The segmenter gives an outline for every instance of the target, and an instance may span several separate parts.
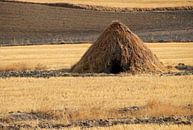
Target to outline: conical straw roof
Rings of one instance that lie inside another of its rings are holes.
[[[106,28],[99,37],[88,50],[83,56],[78,63],[74,65],[71,69],[71,72],[78,73],[118,73],[123,72],[134,73],[155,72],[160,72],[165,69],[164,68],[163,64],[160,62],[155,54],[153,54],[151,50],[147,48],[147,47],[139,37],[135,34],[126,26],[119,22],[114,22]]]

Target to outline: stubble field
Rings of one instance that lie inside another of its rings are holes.
[[[65,129],[118,130],[116,129],[153,130],[193,130],[193,43],[146,43],[149,48],[157,55],[160,60],[167,67],[166,72],[159,74],[133,74],[121,73],[116,75],[112,74],[73,74],[68,71],[72,65],[76,63],[91,45],[90,43],[77,44],[45,45],[48,44],[69,43],[94,41],[101,31],[110,23],[114,20],[119,20],[127,25],[146,42],[183,41],[192,41],[192,12],[193,0],[138,0],[134,1],[130,0],[62,0],[5,0],[0,2],[0,70],[0,129]],[[5,46],[7,45],[20,45],[18,46]],[[21,46],[29,44],[33,46]],[[33,45],[35,44],[46,44],[44,45]]]
[[[89,127],[94,126],[94,129],[106,129],[104,128],[97,128],[103,126],[111,126],[110,123],[115,125],[107,129],[192,129],[193,125],[186,125],[192,122],[193,108],[192,109],[193,99],[193,75],[177,76],[164,76],[147,74],[141,75],[134,75],[120,74],[116,76],[99,76],[95,77],[91,76],[83,77],[74,77],[70,76],[66,77],[36,78],[18,78],[14,77],[8,78],[0,78],[0,122],[9,126],[14,125],[24,129],[29,128],[65,128],[80,129],[80,127]],[[90,45],[90,44],[67,44],[63,45],[53,45],[31,46],[0,47],[0,59],[1,63],[0,68],[1,71],[15,70],[20,71],[26,70],[45,69],[49,70],[68,69],[75,63],[77,62]],[[161,61],[173,71],[177,71],[174,67],[179,63],[183,63],[190,66],[193,66],[193,43],[161,43],[153,44],[147,43],[148,47],[159,57]],[[167,125],[162,122],[160,127],[160,120],[168,116],[172,116],[172,120],[176,120],[175,121]],[[124,121],[129,118],[134,118],[134,123],[129,121],[120,123],[120,119]],[[147,123],[142,122],[147,118],[151,118],[156,117]],[[179,123],[186,122],[182,125],[175,125]],[[122,124],[131,124],[129,125],[120,125]],[[100,119],[102,119],[102,125]],[[137,118],[137,123],[135,118]],[[159,121],[159,123],[154,122]]]
[[[75,44],[53,45],[44,45],[28,46],[0,47],[0,57],[1,61],[0,70],[11,70],[11,68],[16,69],[22,69],[22,65],[24,69],[33,69],[36,67],[40,66],[40,68],[46,69],[50,69],[54,70],[59,69],[68,69],[79,60],[84,53],[89,48],[91,44],[86,43],[84,44]],[[183,63],[187,65],[193,65],[193,44],[191,43],[147,43],[148,47],[157,55],[166,66],[175,66],[179,63]]]

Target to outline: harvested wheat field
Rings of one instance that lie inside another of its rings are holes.
[[[36,68],[40,69],[57,70],[65,68],[66,69],[70,69],[74,64],[78,62],[83,55],[88,49],[92,44],[86,43],[84,44],[75,44],[53,45],[47,45],[25,46],[14,46],[0,47],[0,62],[1,60],[0,69],[1,71],[6,70],[33,70]],[[166,66],[170,66],[174,67],[178,65],[179,63],[183,63],[187,65],[193,66],[193,43],[189,42],[191,43],[144,43],[148,46],[147,47],[151,49],[153,53],[155,53],[160,60]]]
[[[58,130],[56,129],[81,130],[119,130],[193,130],[193,34],[193,0],[95,0],[4,0],[0,0],[0,130]]]
[[[193,129],[193,78],[192,74],[193,58],[193,43],[146,43],[145,45],[155,54],[171,73],[151,74],[139,74],[133,75],[124,73],[116,74],[107,74],[85,75],[72,74],[68,71],[74,64],[78,62],[92,44],[76,44],[54,45],[20,46],[16,46],[0,47],[0,59],[1,63],[0,82],[0,128],[15,129],[19,128],[22,129],[79,129],[83,128],[92,129],[164,129],[182,129]],[[53,73],[64,73],[64,75],[57,76],[49,72],[53,70],[59,70]],[[46,77],[47,73],[51,74]]]

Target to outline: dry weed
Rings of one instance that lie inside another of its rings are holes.
[[[46,65],[41,64],[39,63],[33,66],[34,65],[30,65],[26,63],[14,63],[12,64],[7,65],[3,66],[5,65],[0,66],[0,71],[21,71],[36,70],[46,70],[47,69]]]

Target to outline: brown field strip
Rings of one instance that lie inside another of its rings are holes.
[[[107,25],[109,25],[113,20],[118,20],[125,24],[135,33],[146,42],[175,41],[180,41],[184,42],[193,41],[193,35],[192,37],[193,29],[192,27],[193,23],[192,11],[188,6],[187,11],[184,7],[180,10],[174,8],[170,10],[164,9],[155,11],[122,11],[124,12],[116,11],[105,11],[105,8],[102,8],[102,11],[94,11],[91,6],[90,9],[78,9],[70,7],[60,5],[56,6],[53,3],[52,6],[39,4],[11,2],[0,2],[0,19],[1,23],[0,30],[0,45],[6,45],[4,44],[13,45],[33,44],[64,43],[69,43],[90,41],[94,41]]]
[[[115,7],[121,7],[138,8],[147,8],[164,7],[171,7],[184,6],[188,6],[192,5],[193,7],[193,3],[192,1],[180,0],[169,0],[171,1],[163,0],[138,0],[134,1],[128,0],[96,0],[98,1],[92,0],[15,0],[18,1],[30,2],[41,3],[66,3],[79,4],[96,5],[102,6]]]

